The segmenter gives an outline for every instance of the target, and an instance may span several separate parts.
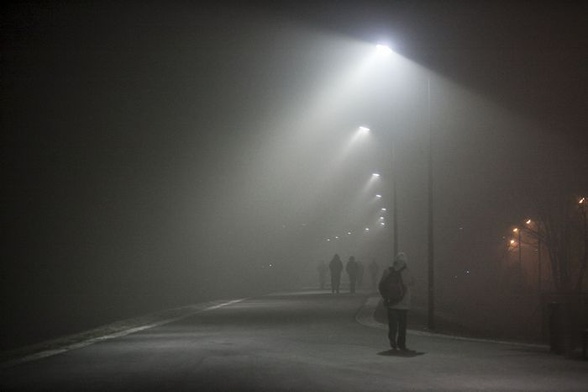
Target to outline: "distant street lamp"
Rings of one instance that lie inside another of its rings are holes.
[[[393,244],[393,258],[397,255],[399,251],[398,240],[398,220],[397,197],[397,184],[396,186],[397,174],[394,159],[395,153],[392,151],[391,156],[392,173],[391,177],[392,193],[392,222]],[[381,195],[376,195],[377,198],[381,198]],[[394,149],[394,143],[392,143],[392,150]],[[379,176],[379,174],[374,174],[374,176]],[[384,226],[384,224],[381,225]]]

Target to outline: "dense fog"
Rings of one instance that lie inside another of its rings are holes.
[[[4,5],[2,35],[2,110],[4,183],[2,280],[3,348],[9,347],[168,307],[218,298],[229,298],[317,285],[316,266],[338,252],[345,261],[351,255],[366,263],[375,258],[383,267],[392,258],[392,177],[396,179],[399,248],[407,253],[418,279],[416,300],[425,303],[427,264],[427,166],[430,147],[433,161],[436,277],[440,298],[457,276],[492,282],[492,263],[502,254],[509,227],[525,217],[532,198],[556,188],[583,195],[588,191],[587,97],[585,44],[574,40],[585,31],[576,9],[519,9],[508,15],[489,9],[490,22],[475,25],[481,18],[454,25],[460,13],[431,11],[422,16],[409,7],[336,9],[333,5],[315,10],[291,7],[198,6],[199,2],[95,3],[38,2]],[[374,44],[385,38],[393,46],[396,32],[397,53],[379,53]],[[547,15],[568,27],[542,27]]]

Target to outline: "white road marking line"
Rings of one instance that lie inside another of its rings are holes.
[[[177,321],[190,317],[196,314],[217,309],[244,301],[247,298],[242,298],[207,307],[203,309],[196,309],[180,316],[162,320],[144,325],[127,329],[113,333],[84,340],[84,341],[68,344],[60,348],[44,350],[36,353],[23,356],[23,357],[8,361],[0,364],[0,368],[6,368],[27,362],[38,360],[67,352],[73,350],[83,348],[102,341],[121,337],[138,332]]]

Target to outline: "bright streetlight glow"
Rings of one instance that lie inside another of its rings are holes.
[[[373,173],[372,176],[375,177],[380,177],[380,174],[378,173]]]
[[[364,133],[368,133],[370,130],[370,128],[364,126],[360,126],[359,129],[360,132]]]
[[[393,52],[393,50],[387,45],[381,44],[377,44],[376,47],[377,52],[383,54],[387,55],[391,55]]]
[[[516,233],[520,230],[518,228],[514,228],[513,231],[514,232]]]
[[[382,198],[382,195],[378,194],[374,197],[378,198]]]

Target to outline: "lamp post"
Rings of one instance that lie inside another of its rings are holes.
[[[535,232],[530,226],[536,223],[529,218],[526,222],[528,232],[532,235],[536,237],[537,241],[537,258],[538,268],[537,266],[538,279],[537,283],[538,295],[541,296],[542,288],[542,269],[541,250],[542,244],[541,237],[539,231],[539,226]]]
[[[588,217],[586,209],[587,201],[585,197],[583,197],[578,201],[578,205],[581,211],[582,216],[584,244],[584,252],[581,272],[580,279],[578,285],[578,287],[581,291],[582,287],[582,281],[586,266],[588,263]]]
[[[393,217],[392,215],[393,227],[392,226],[393,233],[393,253],[394,257],[399,253],[398,244],[398,221],[397,198],[397,191],[396,178],[396,174],[397,173],[393,172],[392,179],[392,199],[393,197],[392,206],[392,211]],[[393,165],[394,167],[394,162]]]
[[[397,192],[397,173],[395,161],[395,154],[394,150],[395,144],[393,139],[392,142],[391,150],[392,182],[392,220],[393,242],[393,258],[399,253],[398,230],[398,215]]]
[[[517,236],[518,256],[518,275],[519,285],[521,289],[522,287],[522,252],[521,233],[522,229],[521,231],[519,228],[514,228],[513,231]]]
[[[435,279],[434,270],[434,230],[433,226],[434,222],[433,182],[433,165],[432,148],[433,137],[431,117],[431,95],[430,76],[427,74],[427,100],[428,122],[428,134],[429,138],[428,149],[428,327],[431,331],[435,329],[435,287],[434,283]]]
[[[434,238],[434,198],[433,155],[433,138],[431,112],[431,83],[430,74],[427,72],[427,109],[428,131],[428,148],[427,161],[428,189],[427,193],[428,197],[427,242],[428,294],[428,320],[427,325],[430,330],[435,330],[435,281]],[[396,175],[393,175],[393,195],[394,199],[393,203],[394,222],[393,226],[394,234],[394,254],[397,254],[397,229],[396,220],[397,213],[396,206]],[[392,49],[385,45],[380,44],[376,47],[379,53],[389,54],[393,53]]]

